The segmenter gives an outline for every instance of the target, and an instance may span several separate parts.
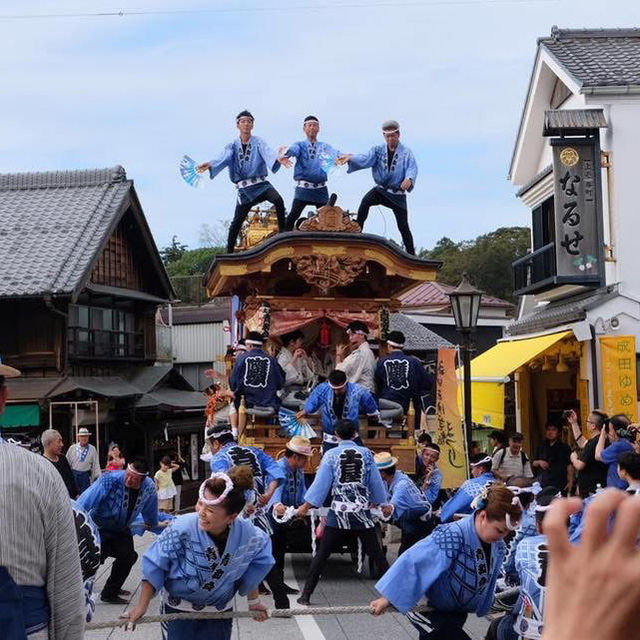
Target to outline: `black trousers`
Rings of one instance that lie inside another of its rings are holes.
[[[407,614],[407,618],[419,632],[419,640],[471,640],[469,635],[463,629],[467,617],[467,613],[450,612],[428,611],[430,612],[420,613],[411,612]]]
[[[284,567],[288,528],[288,524],[276,524],[274,527],[274,532],[271,537],[272,547],[272,554],[275,561],[275,564],[266,577],[266,581],[272,591],[274,602],[275,609],[284,609],[290,607],[290,602],[286,592],[284,580]]]
[[[295,224],[303,212],[306,206],[313,206],[317,208],[324,206],[324,203],[313,202],[294,198],[288,215],[286,221],[286,230],[289,231],[294,229]]]
[[[320,541],[319,547],[312,561],[302,595],[309,598],[315,589],[326,563],[336,543],[343,537],[352,536],[359,538],[362,543],[364,553],[372,559],[377,566],[379,576],[388,570],[389,565],[379,542],[375,528],[346,530],[327,526]]]
[[[268,190],[250,202],[245,204],[238,203],[235,208],[234,217],[230,225],[227,244],[227,253],[232,253],[234,249],[239,232],[243,223],[246,219],[249,212],[253,207],[262,202],[267,201],[273,204],[276,210],[279,231],[283,231],[285,227],[285,209],[284,202],[282,198],[275,188],[271,187]]]
[[[368,216],[370,207],[377,205],[381,205],[391,209],[395,216],[398,229],[401,235],[406,252],[415,256],[415,250],[413,238],[408,223],[408,213],[407,208],[395,204],[391,199],[387,198],[381,190],[375,187],[366,193],[361,202],[358,210],[357,221],[361,228],[364,228],[364,224]]]
[[[138,557],[134,549],[133,538],[130,532],[126,530],[113,533],[100,532],[102,541],[101,548],[101,555],[102,563],[108,557],[114,558],[111,573],[104,585],[102,593],[105,597],[116,597],[118,593],[129,574]]]
[[[398,553],[399,556],[412,546],[427,536],[430,532],[430,527],[428,522],[420,522],[420,525],[415,525],[411,532],[407,532],[405,529],[401,529],[401,542]]]

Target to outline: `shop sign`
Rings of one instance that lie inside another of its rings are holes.
[[[599,230],[600,202],[599,183],[597,173],[600,169],[599,160],[596,156],[597,142],[592,138],[578,139],[551,139],[553,154],[555,229],[555,243],[557,276],[570,276],[578,279],[582,277],[591,280],[602,277],[602,262],[600,258],[600,247],[601,243]]]
[[[602,372],[602,382],[604,403],[603,410],[610,415],[625,414],[633,424],[638,421],[637,400],[636,351],[635,336],[629,335],[627,336],[601,336],[600,341]]]
[[[199,477],[198,467],[199,467],[200,454],[198,446],[198,434],[193,432],[190,436],[190,450],[191,472],[191,479],[196,481]]]
[[[467,469],[464,432],[457,401],[458,387],[455,362],[456,349],[438,349],[436,396],[436,431],[432,435],[435,442],[439,445],[441,452],[438,466],[443,475],[442,488],[450,488],[459,487],[467,478]]]

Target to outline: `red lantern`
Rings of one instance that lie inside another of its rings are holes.
[[[331,336],[330,325],[325,319],[321,324],[319,332],[319,346],[323,348],[329,348],[331,341]]]

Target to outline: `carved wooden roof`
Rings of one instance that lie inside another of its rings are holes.
[[[410,255],[384,238],[370,234],[343,232],[307,231],[294,231],[276,235],[247,251],[217,256],[204,278],[204,284],[210,297],[225,295],[280,297],[284,296],[327,297],[339,299],[360,299],[393,298],[421,282],[435,280],[441,262],[421,259]]]

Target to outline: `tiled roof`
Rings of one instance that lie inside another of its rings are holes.
[[[450,305],[449,293],[456,288],[453,286],[438,282],[423,282],[399,297],[402,307],[444,306]],[[515,305],[504,300],[491,296],[487,294],[483,294],[481,307],[496,307],[511,308]]]
[[[563,67],[585,87],[595,87],[640,85],[640,29],[590,29],[576,30],[553,27],[550,36],[538,39],[538,43],[551,53]]]
[[[109,169],[8,174],[0,174],[0,261],[2,277],[0,281],[0,296],[21,296],[72,293],[87,275],[92,262],[106,237],[114,225],[132,185],[121,165]]]
[[[615,288],[611,287],[606,289],[602,289],[568,299],[552,302],[537,309],[509,325],[506,329],[507,335],[524,335],[583,320],[586,318],[586,311],[602,304],[606,301],[618,295]]]
[[[404,350],[408,352],[415,351],[430,351],[454,346],[451,343],[434,332],[423,326],[411,319],[403,313],[392,313],[390,316],[390,330],[401,331],[405,336],[406,340]]]

